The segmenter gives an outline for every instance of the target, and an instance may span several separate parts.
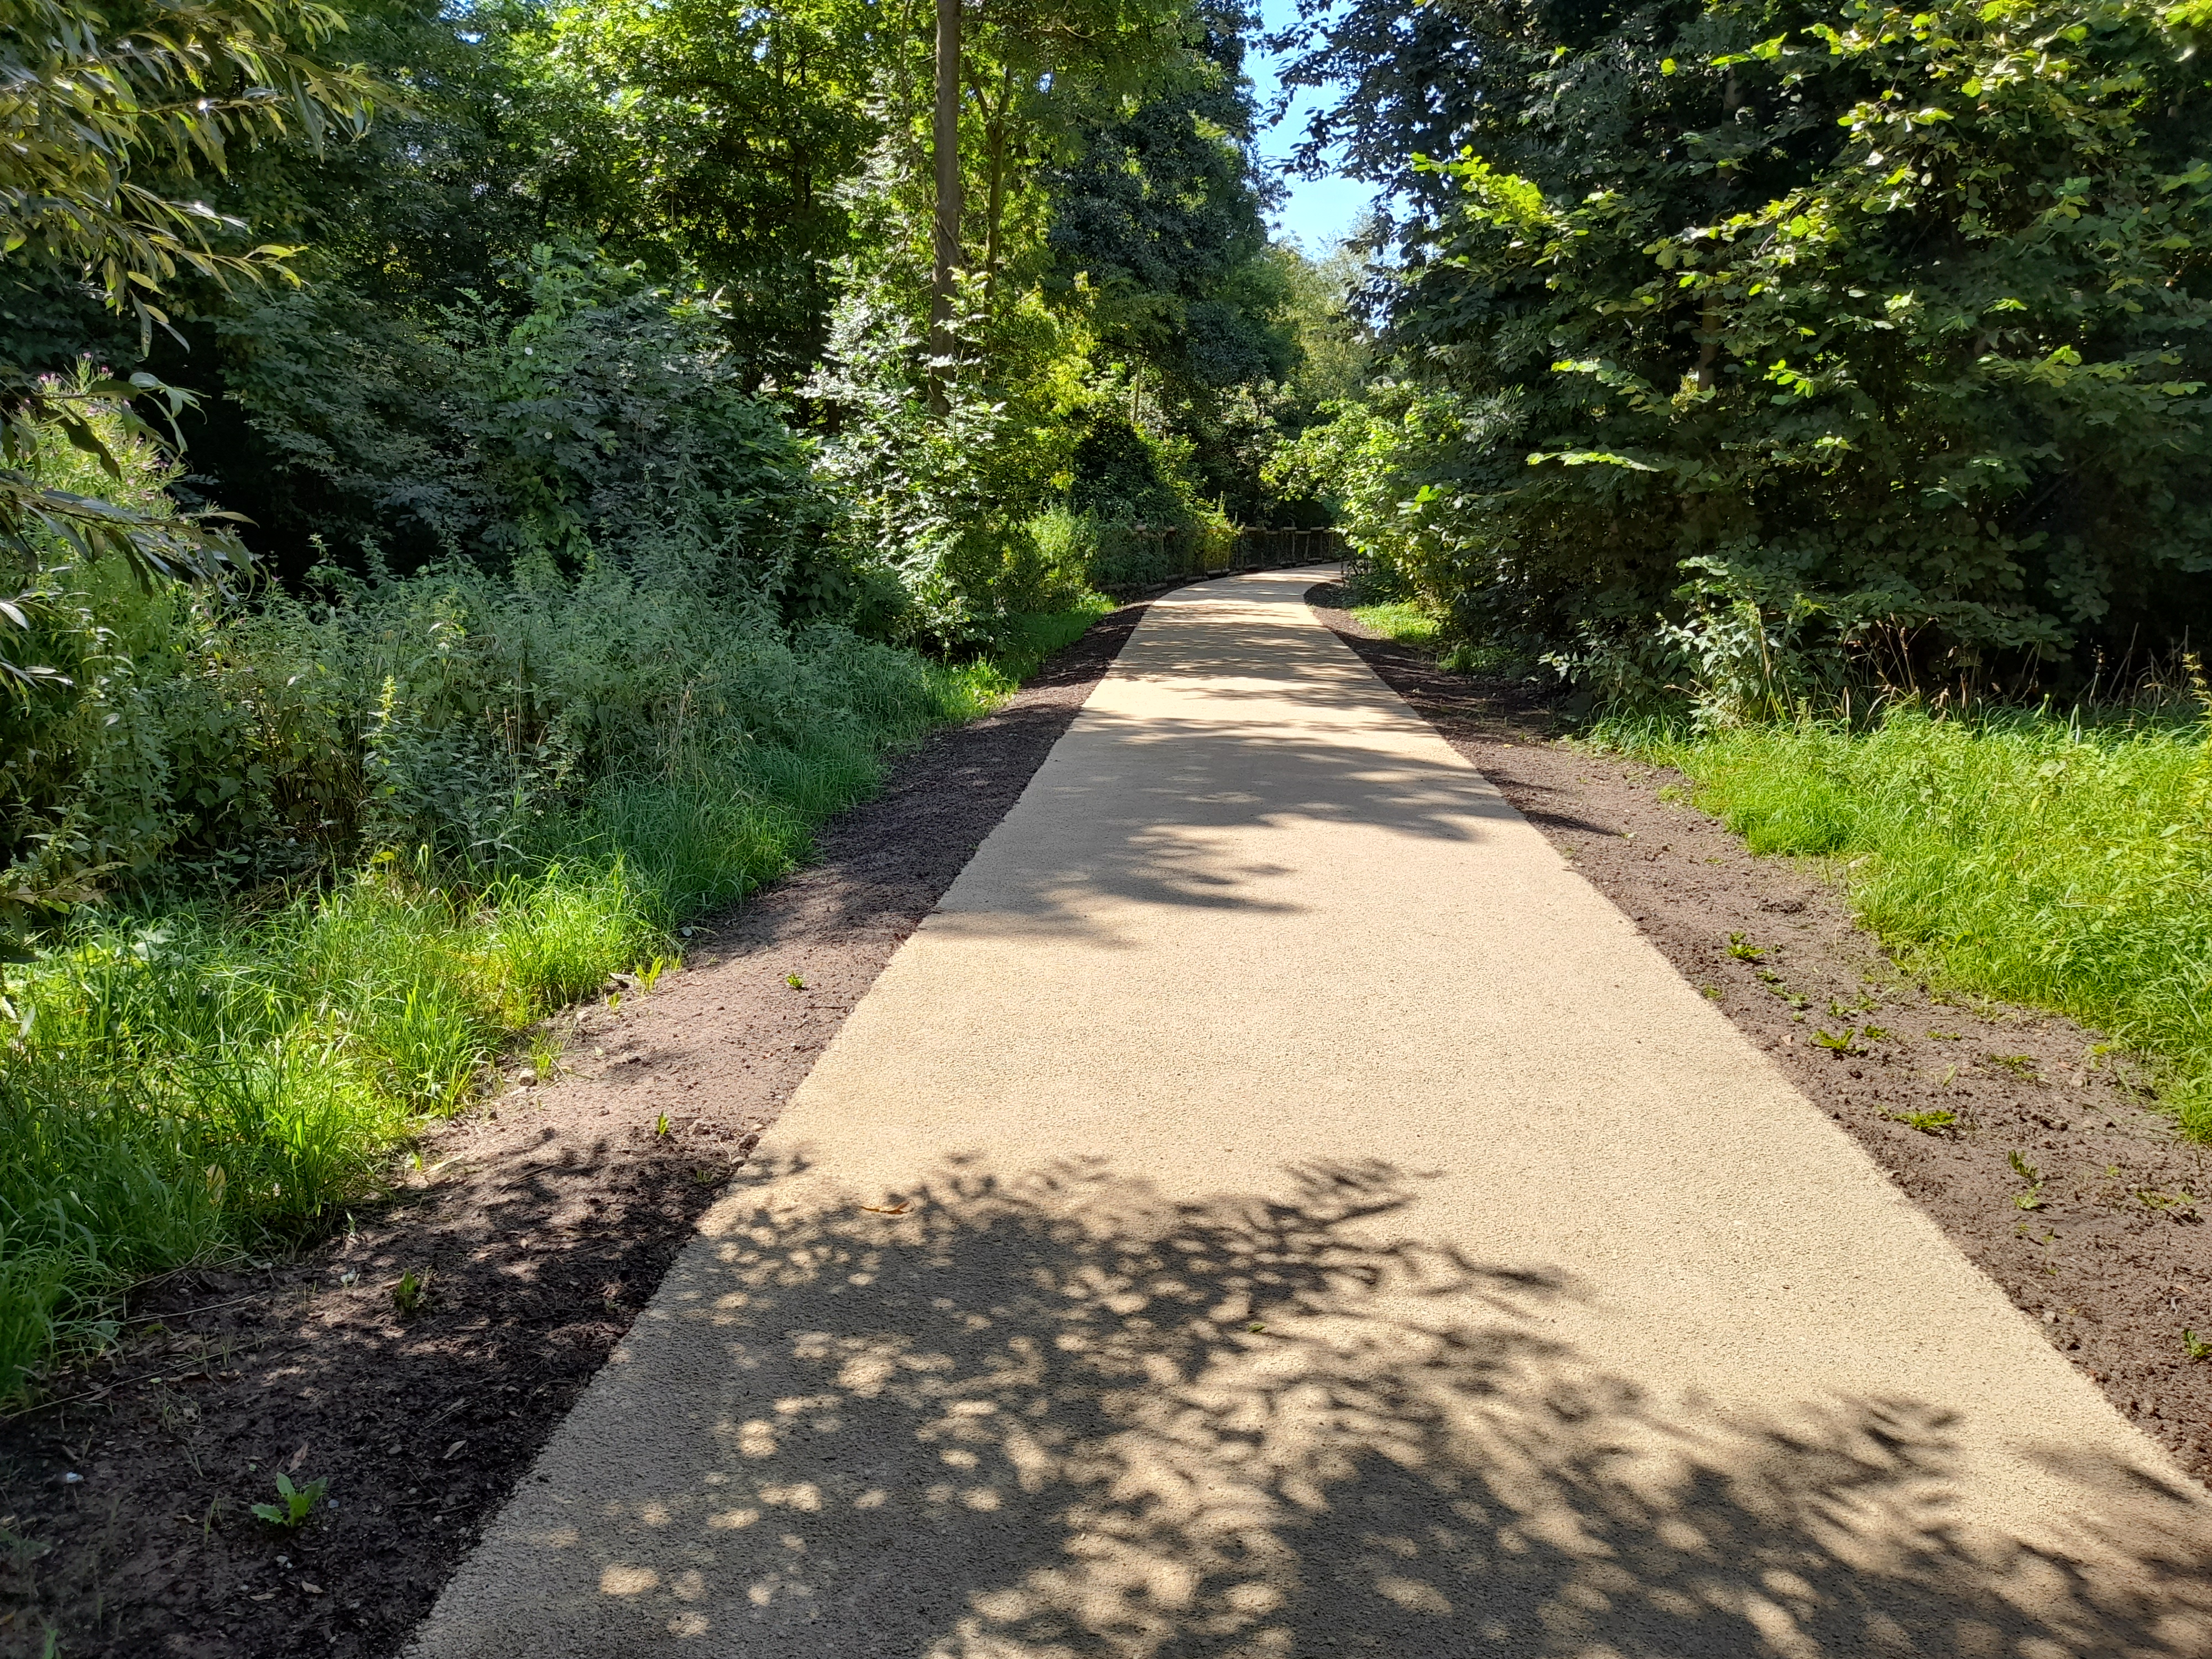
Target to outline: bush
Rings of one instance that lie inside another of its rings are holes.
[[[534,1021],[673,945],[672,926],[777,877],[805,854],[811,826],[872,789],[884,755],[939,722],[976,714],[1005,681],[995,669],[950,670],[823,623],[787,641],[769,629],[688,635],[675,599],[657,600],[692,662],[655,657],[636,672],[674,672],[666,695],[625,710],[617,681],[604,709],[562,745],[418,745],[364,817],[430,836],[378,852],[362,871],[286,899],[267,889],[183,901],[177,867],[120,903],[84,906],[47,937],[9,986],[24,1023],[0,1042],[0,1396],[13,1391],[58,1343],[99,1342],[113,1294],[137,1276],[222,1250],[281,1243],[339,1203],[374,1193],[387,1156],[422,1115],[455,1109],[501,1046]],[[386,638],[362,618],[439,619],[448,633],[446,733],[514,729],[506,704],[489,696],[475,723],[459,714],[467,689],[500,690],[490,672],[518,660],[495,642],[502,626],[556,646],[607,613],[494,592],[488,618],[468,609],[484,592],[427,576],[393,585],[379,605],[269,623],[262,645],[337,628],[342,646]],[[626,639],[617,627],[590,657],[528,683],[558,726],[564,682],[606,687]],[[597,768],[596,781],[568,787],[535,755]],[[1029,622],[1055,645],[1088,623]],[[489,763],[499,795],[476,797]]]
[[[1158,525],[1054,507],[1031,521],[1030,531],[1048,561],[1088,586],[1113,593],[1131,594],[1182,578],[1192,578],[1227,568],[1236,545],[1236,530],[1219,514],[1184,514]]]

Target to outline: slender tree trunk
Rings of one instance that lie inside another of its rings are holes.
[[[933,133],[935,187],[933,224],[933,274],[930,349],[933,356],[942,361],[953,356],[952,319],[955,298],[955,273],[959,264],[962,184],[958,138],[961,64],[961,0],[936,0],[935,115]],[[941,372],[933,368],[930,376],[931,405],[941,415],[949,408]]]
[[[984,263],[987,300],[994,296],[1001,246],[1005,197],[1006,149],[1012,101],[1013,70],[1010,63],[1005,68],[999,106],[992,118],[988,140],[988,179]]]
[[[1700,320],[1701,345],[1696,369],[1696,385],[1700,391],[1710,391],[1717,385],[1718,353],[1724,327],[1717,299],[1708,291]],[[1723,114],[1731,119],[1742,105],[1734,66],[1727,70],[1723,94]],[[1717,186],[1717,197],[1724,202],[1729,190],[1724,174]]]

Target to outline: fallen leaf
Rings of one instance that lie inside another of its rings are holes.
[[[459,1452],[467,1443],[465,1440],[457,1440],[448,1446],[443,1454],[441,1461],[449,1461]]]
[[[303,1443],[289,1461],[287,1466],[288,1471],[295,1471],[299,1469],[308,1455],[309,1446],[307,1443]]]
[[[888,1215],[900,1215],[907,1212],[909,1207],[908,1202],[902,1201],[894,1206],[860,1206],[867,1212]]]
[[[308,1581],[301,1580],[299,1587],[306,1593],[311,1595],[321,1595],[324,1592],[320,1586]]]
[[[249,1599],[258,1602],[274,1599],[276,1592],[271,1591],[252,1595]]]

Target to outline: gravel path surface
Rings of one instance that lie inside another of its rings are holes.
[[[421,1659],[681,1653],[904,1659],[1299,1659],[1307,1655],[2193,1654],[2212,1651],[2212,1508],[1832,1121],[1307,609],[1305,574],[1223,580],[1158,601],[1015,807],[868,991],[417,1636]]]

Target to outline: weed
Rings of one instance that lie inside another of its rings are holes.
[[[796,972],[791,972],[785,976],[785,984],[794,990],[803,990],[808,988],[801,975]]]
[[[1840,1034],[1832,1034],[1824,1029],[1817,1029],[1812,1039],[1814,1045],[1834,1053],[1845,1055],[1861,1054],[1865,1051],[1856,1045],[1854,1040],[1856,1034],[1856,1028],[1847,1027]]]
[[[2180,1333],[2185,1358],[2188,1361],[2197,1362],[2212,1358],[2212,1340],[2199,1340],[2191,1328],[2184,1328]]]
[[[2171,1194],[2152,1188],[2137,1188],[2134,1195],[2145,1207],[2179,1222],[2194,1222],[2200,1218],[2197,1200],[2185,1191]]]
[[[412,1269],[406,1271],[393,1287],[392,1300],[396,1311],[403,1316],[411,1316],[426,1304],[428,1296],[428,1274],[418,1276]]]
[[[1437,617],[1412,602],[1393,601],[1353,607],[1353,615],[1365,626],[1398,643],[1432,654],[1442,647],[1442,625]]]
[[[1879,1042],[1891,1041],[1893,1034],[1885,1028],[1869,1024],[1862,1028],[1861,1036],[1868,1041]]]
[[[654,988],[658,980],[670,965],[665,958],[657,955],[635,970],[640,990],[649,993]]]
[[[1961,1041],[1961,1033],[1930,1029],[1925,1034],[1930,1039],[1938,1041],[1953,1042]]]
[[[251,1506],[251,1512],[264,1522],[295,1531],[311,1519],[328,1489],[328,1480],[319,1478],[296,1489],[287,1474],[279,1471],[274,1478],[279,1500],[278,1504],[256,1503]]]
[[[1758,961],[1766,954],[1765,948],[1758,946],[1751,943],[1746,935],[1739,932],[1729,934],[1728,954],[1737,960]]]
[[[81,1352],[109,1340],[119,1296],[135,1279],[186,1263],[299,1238],[382,1182],[420,1119],[462,1109],[504,1049],[523,1048],[540,1082],[556,1074],[560,1048],[541,1024],[550,1012],[593,996],[626,968],[647,988],[672,963],[664,946],[678,926],[783,874],[805,854],[811,826],[867,794],[886,756],[940,724],[982,713],[1009,682],[990,665],[951,669],[827,627],[807,630],[804,647],[769,636],[741,640],[716,722],[681,751],[607,766],[476,852],[382,853],[361,869],[301,884],[292,902],[184,902],[149,889],[86,908],[40,939],[33,962],[8,968],[8,995],[37,1017],[27,1034],[0,1036],[0,1401],[15,1396],[61,1347]],[[1093,606],[1075,620],[1033,619],[1023,638],[1060,645],[1097,614]]]
[[[1720,987],[1709,983],[1699,986],[1701,995],[1717,1003],[1723,1000],[1724,994]]]
[[[1941,1135],[1955,1132],[1959,1126],[1957,1113],[1949,1108],[1926,1110],[1909,1110],[1899,1114],[1882,1113],[1884,1117],[1921,1133]]]
[[[2027,1191],[2014,1195],[2014,1203],[2022,1211],[2033,1211],[2041,1208],[2045,1202],[2042,1193],[2045,1178],[2042,1173],[2016,1149],[2008,1153],[2008,1161],[2014,1172],[2027,1186]]]
[[[2044,1079],[2037,1071],[2033,1058],[2027,1055],[1985,1054],[1980,1057],[1984,1063],[2028,1081],[2040,1082]]]
[[[655,1137],[664,1139],[667,1137],[671,1131],[670,1120],[664,1110],[658,1115],[653,1131]]]

